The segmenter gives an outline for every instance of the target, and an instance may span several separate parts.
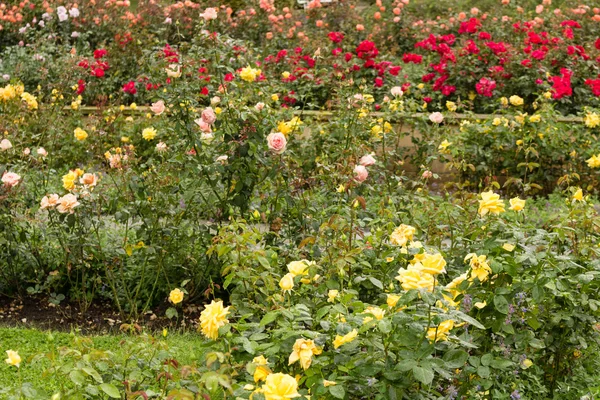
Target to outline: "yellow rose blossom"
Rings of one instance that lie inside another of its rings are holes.
[[[447,107],[448,111],[453,112],[457,110],[457,106],[455,102],[450,101],[446,101],[446,109]]]
[[[394,278],[401,282],[401,286],[405,291],[416,289],[424,289],[432,293],[435,282],[435,279],[432,274],[424,273],[420,270],[420,264],[415,265],[411,265],[406,269],[402,268],[398,271],[398,275]]]
[[[540,122],[541,120],[541,115],[537,114],[532,116],[529,119],[530,122],[535,123]]]
[[[506,106],[507,106],[509,101],[508,100],[506,97],[502,97],[501,99],[500,97],[500,101],[501,105]]]
[[[403,246],[409,241],[413,239],[416,228],[409,225],[402,224],[394,230],[390,236],[391,243],[396,245]]]
[[[280,288],[285,292],[287,291],[291,291],[294,286],[294,275],[291,273],[287,273],[287,274],[283,276],[279,283]]]
[[[578,201],[582,202],[584,200],[583,196],[583,192],[581,188],[578,188],[574,194],[573,193],[573,197],[572,197],[574,201]]]
[[[149,141],[154,139],[157,135],[157,131],[156,129],[152,127],[147,127],[149,128],[145,128],[142,132],[142,136],[145,140]]]
[[[447,141],[449,140],[443,140],[438,147],[438,150],[445,151],[451,144],[452,146],[452,142]]]
[[[526,359],[521,362],[522,369],[526,369],[532,366],[533,364],[533,363],[530,359]]]
[[[467,279],[467,275],[468,274],[464,273],[455,278],[445,286],[445,288],[451,295],[453,300],[454,299],[461,293],[457,288]]]
[[[227,318],[229,307],[223,307],[223,301],[213,301],[202,311],[200,318],[200,325],[202,333],[208,338],[214,340],[218,338],[218,329],[229,322]]]
[[[336,349],[345,344],[351,343],[351,342],[355,340],[358,335],[358,332],[355,328],[344,336],[336,335],[336,336],[333,343],[334,347],[334,349]]]
[[[446,262],[442,255],[439,253],[434,254],[426,254],[421,261],[421,272],[433,275],[441,274],[446,272],[445,268]]]
[[[322,349],[316,346],[313,340],[309,340],[301,338],[298,338],[293,346],[293,350],[289,357],[288,364],[289,366],[300,360],[301,367],[305,370],[309,368],[312,362],[312,355],[318,355],[322,353]]]
[[[365,324],[373,320],[373,317],[377,320],[382,320],[385,314],[385,310],[382,309],[378,307],[370,306],[363,311],[363,314],[371,314],[372,316],[366,316],[363,320],[363,324]]]
[[[290,262],[287,266],[288,270],[294,277],[297,276],[301,276],[306,275],[308,274],[308,270],[311,265],[315,265],[315,262],[312,262],[305,259],[302,260]]]
[[[586,160],[588,167],[592,168],[596,168],[600,167],[600,154],[598,155],[592,155],[592,157]]]
[[[329,290],[328,293],[328,302],[333,303],[338,296],[339,295],[339,291],[337,290]]]
[[[272,94],[271,96],[271,100],[275,102],[279,101],[279,96],[276,94]]]
[[[517,146],[519,146],[523,145],[524,141],[522,140],[518,140],[515,142]]]
[[[256,367],[253,376],[255,383],[266,380],[266,379],[272,372],[268,365],[268,359],[261,355],[254,358],[252,362]]]
[[[481,193],[481,200],[479,200],[479,208],[478,212],[482,217],[489,213],[494,214],[499,214],[505,211],[504,206],[504,202],[500,198],[498,194],[493,193],[493,191],[490,191]]]
[[[388,307],[392,308],[395,307],[401,297],[401,295],[393,294],[387,294],[387,300],[386,300]]]
[[[509,99],[510,104],[514,106],[520,106],[524,104],[524,100],[520,97],[516,95],[512,95]]]
[[[287,374],[279,373],[274,374],[270,374],[266,379],[264,384],[260,390],[266,400],[285,400],[302,396],[297,392],[298,384],[297,380],[293,377]]]
[[[493,119],[492,124],[495,126],[501,125],[502,121],[501,119],[496,117],[496,118]]]
[[[492,271],[488,264],[486,255],[478,255],[474,253],[470,253],[465,257],[464,262],[470,260],[471,272],[471,278],[468,280],[472,281],[476,277],[482,282],[486,281],[489,275]]]
[[[587,113],[584,118],[585,125],[590,128],[594,128],[600,125],[600,115],[595,113]]]
[[[63,187],[67,190],[71,191],[75,188],[75,184],[77,177],[78,177],[76,172],[74,171],[69,171],[69,173],[68,173],[62,177]]]
[[[36,97],[30,94],[30,93],[25,92],[21,94],[21,99],[27,103],[28,107],[28,109],[33,110],[37,109],[38,107],[38,103]]]
[[[8,365],[19,367],[22,360],[18,353],[18,352],[11,350],[6,350],[7,358],[5,361]]]
[[[181,303],[184,297],[184,292],[177,288],[171,291],[169,295],[169,300],[174,304],[176,304]]]
[[[510,206],[510,210],[516,211],[518,212],[523,210],[525,206],[526,200],[523,200],[517,197],[516,197],[509,200]]]
[[[335,381],[323,380],[323,383],[324,387],[334,386],[338,384]]]
[[[244,68],[239,72],[240,77],[245,81],[250,82],[254,82],[259,75],[260,77],[261,71],[260,69],[255,69],[249,66],[248,66]]]
[[[82,141],[86,139],[88,137],[88,133],[84,130],[78,127],[74,131],[74,136],[78,141]]]
[[[426,335],[429,341],[433,342],[441,341],[439,340],[446,341],[449,333],[454,327],[455,321],[453,320],[445,320],[438,325],[438,327],[433,327],[429,328]]]
[[[291,76],[290,72],[286,71],[284,71],[283,73],[282,71],[282,75],[281,73],[283,79],[285,79],[289,78],[290,74]]]

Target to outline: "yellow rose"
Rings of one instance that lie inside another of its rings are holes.
[[[600,154],[598,155],[592,155],[592,157],[587,160],[586,161],[588,165],[588,167],[592,168],[596,168],[600,167]]]
[[[394,278],[401,282],[401,286],[405,291],[416,289],[425,289],[430,292],[434,291],[433,290],[435,280],[433,276],[427,273],[423,273],[420,269],[421,265],[419,263],[415,265],[410,265],[407,269],[401,268],[398,272],[399,275]]]
[[[281,74],[283,79],[285,79],[289,78],[290,74],[291,76],[290,72],[286,71],[285,71]]]
[[[229,307],[223,307],[223,301],[213,301],[202,311],[200,318],[200,325],[202,333],[208,338],[213,340],[218,338],[218,329],[229,322],[226,318],[229,312]]]
[[[324,387],[334,386],[338,384],[335,381],[323,380],[323,383]]]
[[[363,312],[363,314],[370,314],[377,320],[382,320],[384,316],[385,312],[386,311],[378,307],[368,306]],[[365,324],[373,320],[374,319],[370,316],[366,316],[363,320],[363,324]]]
[[[487,258],[484,254],[479,256],[474,253],[470,253],[465,257],[464,262],[470,260],[471,272],[471,278],[468,280],[472,281],[476,277],[482,282],[486,281],[489,275],[492,271],[487,262]]]
[[[275,374],[271,374],[266,378],[265,383],[262,387],[261,390],[265,400],[284,400],[302,396],[297,392],[298,384],[295,378],[287,374],[279,373]]]
[[[76,172],[74,171],[69,171],[69,173],[68,173],[62,177],[63,185],[63,187],[67,190],[71,191],[75,188],[75,184],[77,177],[78,177]]]
[[[157,135],[157,131],[156,129],[152,127],[147,127],[149,128],[145,128],[142,132],[142,136],[145,140],[149,141],[154,139]]]
[[[427,333],[427,337],[431,342],[443,340],[443,341],[447,340],[448,333],[453,329],[455,321],[453,320],[445,320],[438,325],[438,327],[433,327],[428,329]]]
[[[169,295],[169,301],[170,299],[171,303],[176,304],[180,303],[183,300],[184,296],[184,292],[177,288],[171,291]]]
[[[416,228],[409,225],[402,224],[396,228],[390,236],[391,243],[396,245],[403,246],[409,241],[413,239]]]
[[[311,364],[313,355],[317,355],[321,354],[322,350],[316,346],[313,340],[309,340],[301,338],[298,338],[293,346],[293,350],[289,357],[288,364],[289,366],[300,360],[301,367],[305,370],[309,368]]]
[[[501,119],[496,117],[496,118],[493,119],[492,124],[495,126],[499,126],[502,122],[502,120]]]
[[[449,283],[445,286],[445,288],[451,295],[453,300],[454,299],[461,293],[457,288],[459,286],[467,279],[467,275],[468,274],[464,273],[455,278]]]
[[[328,300],[326,301],[333,303],[338,296],[339,295],[339,291],[337,290],[329,290],[328,293]]]
[[[441,142],[439,146],[438,145],[438,150],[445,151],[452,143],[447,140],[443,140],[445,141]]]
[[[21,358],[17,352],[12,350],[6,350],[7,358],[5,361],[8,365],[19,367],[21,362]]]
[[[447,107],[448,111],[453,112],[457,110],[457,106],[455,102],[450,101],[446,101],[446,109]]]
[[[286,291],[291,291],[294,286],[294,275],[291,273],[287,273],[287,274],[283,276],[279,283],[280,288],[285,292]]]
[[[516,95],[512,95],[514,96],[510,96],[509,101],[511,105],[516,106],[520,106],[524,104],[524,100],[520,97]]]
[[[503,249],[509,252],[512,252],[514,250],[515,246],[515,245],[510,243],[506,243],[502,246],[503,248]]]
[[[532,116],[529,119],[530,122],[535,123],[540,122],[541,120],[541,115],[537,114]]]
[[[252,68],[253,67],[248,66],[244,68],[239,72],[240,77],[245,81],[250,82],[254,82],[257,77],[261,75],[261,70]]]
[[[434,254],[425,254],[421,262],[421,272],[433,275],[435,275],[446,272],[445,268],[446,262],[442,255],[438,253]]]
[[[584,200],[583,195],[582,189],[580,188],[578,188],[574,194],[573,196],[573,200],[576,201],[580,201],[580,202]]]
[[[506,97],[502,97],[500,100],[501,105],[506,106],[508,105],[508,99]]]
[[[523,200],[517,197],[516,197],[509,200],[510,206],[509,210],[510,209],[518,212],[523,210],[526,202],[526,200]]]
[[[268,359],[261,355],[254,358],[252,362],[256,367],[253,376],[254,382],[264,381],[272,372],[268,366]]]
[[[479,309],[483,309],[487,304],[485,301],[483,302],[478,302],[474,303],[474,306]]]
[[[88,133],[84,130],[78,127],[74,131],[74,136],[78,141],[82,141],[86,139],[88,137]]]
[[[316,264],[307,260],[302,260],[300,261],[296,261],[290,262],[287,266],[288,270],[294,277],[296,276],[300,276],[307,275],[308,273],[309,266]]]
[[[526,359],[521,362],[522,369],[526,369],[532,366],[533,364],[533,363],[530,359]]]
[[[600,125],[600,115],[595,113],[588,113],[584,118],[585,125],[590,128],[594,128]]]
[[[401,297],[401,295],[391,294],[387,294],[387,300],[386,300],[388,307],[392,308],[395,307]]]
[[[347,334],[343,336],[337,335],[336,336],[333,343],[334,345],[334,349],[336,349],[345,344],[347,344],[355,340],[358,335],[358,331],[354,328],[352,331]]]
[[[481,193],[481,200],[479,200],[479,213],[482,217],[489,213],[494,214],[499,214],[505,211],[504,206],[503,200],[500,200],[500,196],[492,191]]]

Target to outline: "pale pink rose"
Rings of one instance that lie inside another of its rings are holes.
[[[211,107],[207,107],[202,111],[201,116],[202,120],[208,124],[211,125],[215,122],[217,118],[215,113],[213,109]]]
[[[376,160],[371,153],[366,155],[362,156],[359,162],[360,165],[366,167],[373,165],[376,163]]]
[[[361,24],[357,24],[356,26],[356,30],[359,31],[363,31],[365,29],[363,25]]]
[[[479,14],[480,10],[478,8],[474,7],[470,10],[471,15],[474,15],[475,16]]]
[[[427,170],[423,172],[422,177],[422,178],[427,179],[431,178],[433,177],[433,173],[431,171]]]
[[[85,173],[80,179],[80,183],[88,187],[95,187],[96,185],[98,180],[96,175],[91,173]]]
[[[1,181],[7,187],[11,188],[15,186],[20,182],[21,178],[22,177],[13,172],[5,172],[2,177]]]
[[[76,196],[70,193],[58,199],[58,201],[57,210],[61,213],[67,213],[73,214],[74,212],[74,208],[81,204],[78,201]]]
[[[165,107],[166,109],[163,99],[151,104],[151,111],[156,115],[160,115],[165,111]]]
[[[46,157],[48,154],[48,152],[42,147],[41,147],[37,149],[37,154],[42,157]]]
[[[260,112],[261,111],[264,109],[265,105],[265,104],[266,103],[260,102],[258,103],[254,106],[255,110]]]
[[[539,14],[543,12],[544,8],[544,6],[542,5],[537,5],[535,11]]]
[[[221,98],[217,96],[215,96],[211,98],[211,105],[216,105],[220,103],[221,102]]]
[[[557,8],[558,9],[556,9],[552,12],[557,16],[561,14],[561,10]]]
[[[401,19],[399,19],[401,18],[397,16],[393,18],[393,22],[395,23],[399,23]]]
[[[211,128],[210,124],[206,123],[202,118],[199,118],[194,121],[200,128],[202,132],[206,133],[210,133],[212,131]]]
[[[433,112],[435,113],[430,114],[429,118],[431,122],[437,123],[438,124],[442,122],[444,118],[442,113],[438,112]]]
[[[159,142],[156,146],[156,151],[160,153],[167,151],[167,145],[163,142]]]
[[[27,156],[30,155],[31,151],[30,148],[25,148],[23,151],[23,155]]]
[[[403,92],[401,87],[397,86],[393,87],[392,87],[390,91],[393,96],[398,97],[403,95]]]
[[[201,17],[204,18],[205,21],[213,20],[217,18],[217,12],[216,8],[214,8],[210,7],[205,9],[204,13],[200,14]]]
[[[56,194],[52,194],[49,196],[44,196],[41,201],[40,206],[41,209],[44,209],[53,208],[58,204],[59,196]]]
[[[226,155],[222,155],[216,158],[216,162],[221,163],[219,164],[223,165],[227,164],[228,158],[228,156]]]
[[[267,142],[269,150],[275,154],[281,154],[285,151],[287,144],[287,140],[284,134],[280,132],[271,132],[267,137]]]
[[[2,139],[0,142],[0,150],[5,151],[10,149],[13,147],[11,142],[7,139]]]
[[[550,5],[552,4],[552,0],[543,0],[542,3],[542,4],[548,6],[546,5]]]
[[[361,183],[366,180],[368,176],[368,172],[365,166],[361,165],[356,165],[353,171],[354,172],[355,180],[360,183]]]

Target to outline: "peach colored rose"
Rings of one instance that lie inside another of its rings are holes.
[[[354,169],[354,173],[355,179],[357,182],[361,183],[366,180],[368,176],[368,172],[366,168],[365,167],[361,165],[357,165]]]
[[[96,186],[98,180],[96,175],[91,173],[85,173],[80,179],[80,183],[84,185],[89,187],[93,187]]]
[[[74,214],[74,208],[81,204],[77,200],[76,196],[70,193],[58,199],[57,210],[61,213],[67,213]]]
[[[363,25],[361,24],[357,24],[356,26],[356,30],[359,31],[363,31],[365,29]]]
[[[15,186],[20,183],[21,177],[21,176],[13,172],[5,172],[2,177],[1,181],[7,187],[11,188]]]
[[[41,147],[37,149],[37,154],[42,157],[46,157],[48,154],[48,152],[42,147]]]
[[[205,21],[213,20],[217,18],[217,9],[215,8],[210,7],[205,9],[204,13],[200,14],[201,17],[204,18]]]
[[[371,153],[366,155],[362,156],[360,160],[359,159],[359,164],[365,167],[367,167],[375,164],[376,162],[376,160]]]
[[[207,123],[201,118],[199,118],[194,121],[200,128],[201,131],[205,133],[209,133],[213,130],[211,130],[211,126]]]
[[[287,144],[287,140],[285,136],[280,132],[271,132],[267,137],[268,148],[275,154],[281,154],[285,151]]]
[[[208,124],[211,125],[215,122],[217,118],[215,113],[213,109],[211,107],[207,107],[202,111],[201,116],[202,120]]]
[[[163,99],[151,104],[151,111],[156,115],[160,115],[165,111],[165,107],[166,109]]]
[[[0,142],[0,150],[5,151],[10,149],[13,147],[11,143],[8,139],[2,139]]]
[[[56,194],[51,194],[51,195],[43,197],[40,204],[40,208],[43,209],[53,208],[58,204],[59,196]]]

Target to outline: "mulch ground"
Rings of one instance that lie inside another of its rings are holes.
[[[166,328],[179,328],[196,329],[202,307],[191,304],[178,309],[179,315],[178,319],[169,319],[164,315],[168,305],[152,310],[132,321],[123,317],[109,305],[93,303],[85,311],[78,304],[63,302],[59,305],[52,304],[46,298],[36,297],[28,297],[19,299],[0,297],[0,325],[14,327],[24,327],[63,331],[79,330],[83,333],[96,333],[126,331],[133,329],[157,331]]]

